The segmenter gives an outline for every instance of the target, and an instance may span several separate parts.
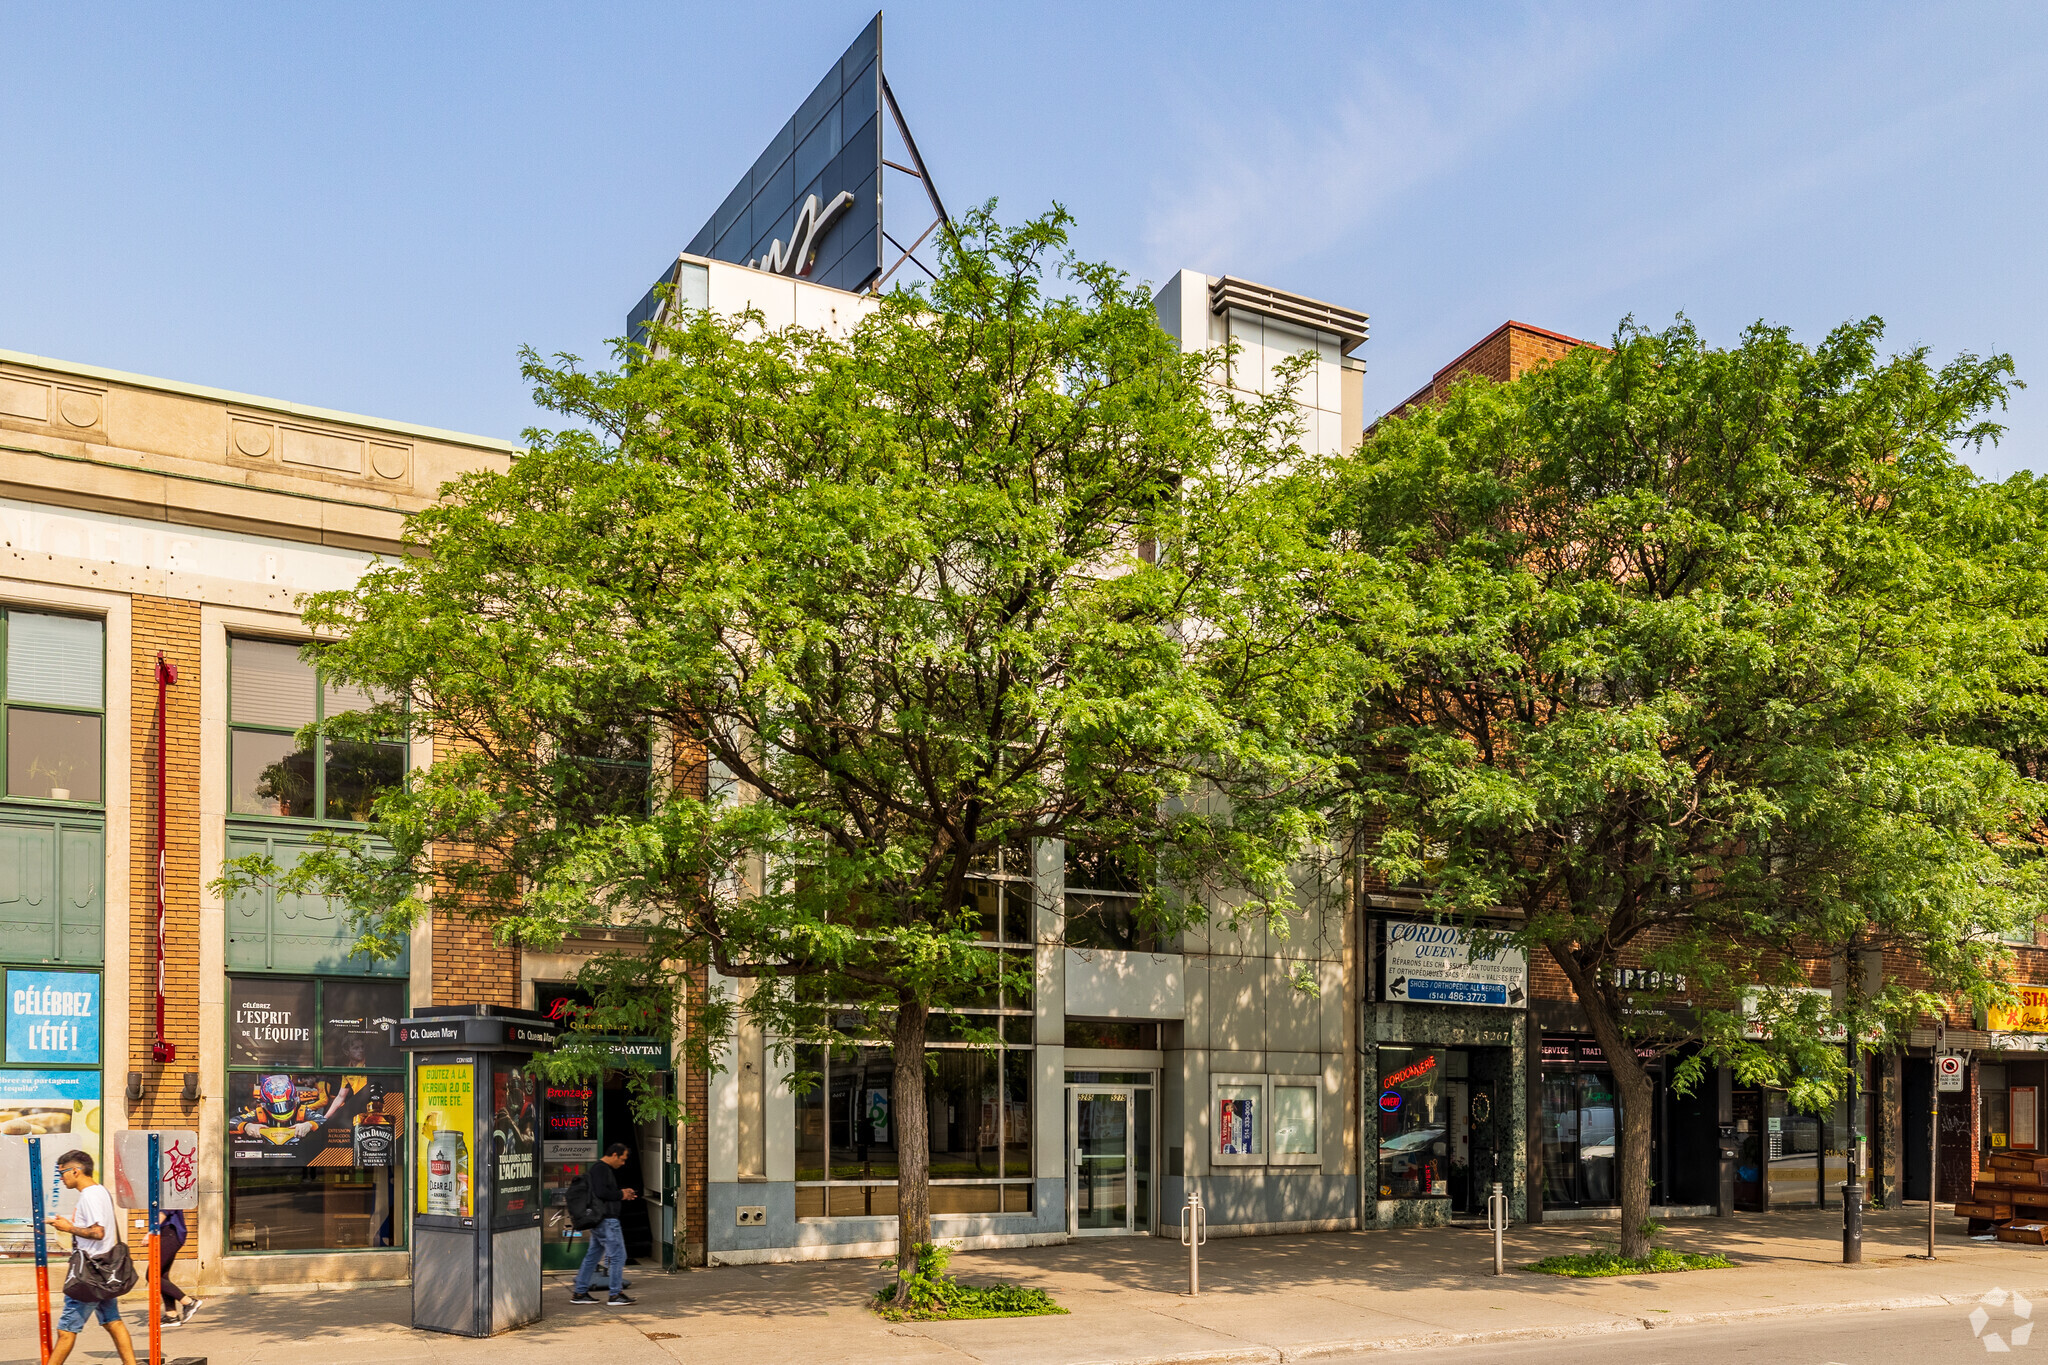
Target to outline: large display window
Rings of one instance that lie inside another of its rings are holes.
[[[0,967],[0,1005],[4,1005],[4,1029],[0,1029],[0,1136],[46,1138],[46,1155],[77,1147],[100,1159],[104,1158],[101,1084],[102,978],[99,972],[13,966]],[[0,1221],[0,1257],[33,1256],[33,1229],[25,1219]],[[52,1161],[45,1162],[46,1207],[56,1212],[69,1207],[72,1198],[63,1191]]]
[[[1379,1197],[1383,1199],[1448,1198],[1451,1194],[1450,1114],[1445,1098],[1446,1051],[1439,1049],[1382,1045],[1378,1050],[1379,1072],[1375,1105],[1378,1118],[1379,1143],[1378,1156]]]
[[[404,1246],[406,1169],[416,1145],[408,1141],[403,1057],[389,1047],[389,1026],[405,1013],[408,986],[404,981],[309,977],[230,976],[228,980],[228,1248],[233,1253],[397,1248]]]
[[[1031,1213],[1033,1201],[1031,995],[1005,983],[961,1010],[932,1015],[925,1094],[929,1132],[930,1208],[934,1215]],[[898,1166],[894,1112],[893,1049],[881,1038],[860,1036],[876,1023],[864,1010],[834,1006],[832,1015],[847,1039],[838,1045],[798,1047],[794,1070],[811,1081],[795,1101],[796,1211],[800,1219],[895,1215]],[[970,886],[982,944],[1003,954],[1006,976],[1029,977],[1033,903],[1022,850],[1006,850]]]

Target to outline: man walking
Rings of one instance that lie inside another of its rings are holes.
[[[94,1159],[84,1151],[71,1149],[57,1158],[63,1186],[80,1192],[73,1216],[51,1218],[51,1227],[74,1238],[74,1247],[95,1258],[113,1249],[121,1235],[120,1222],[108,1190],[93,1178]],[[63,1365],[89,1317],[97,1316],[116,1346],[124,1365],[137,1365],[131,1338],[115,1298],[97,1302],[74,1299],[66,1294],[50,1365]]]
[[[619,1188],[616,1172],[626,1164],[629,1147],[621,1141],[609,1144],[603,1157],[585,1172],[590,1196],[600,1215],[600,1221],[590,1234],[590,1243],[574,1282],[571,1304],[594,1304],[600,1301],[589,1292],[600,1261],[607,1263],[610,1293],[606,1302],[612,1306],[630,1306],[636,1301],[624,1293],[623,1268],[627,1257],[620,1219],[624,1201],[636,1199],[636,1190]]]

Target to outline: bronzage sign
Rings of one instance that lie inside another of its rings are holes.
[[[1528,971],[1525,953],[1501,942],[1475,948],[1472,932],[1449,925],[1401,922],[1386,923],[1384,965],[1385,997],[1388,1001],[1521,1008],[1527,1004]]]

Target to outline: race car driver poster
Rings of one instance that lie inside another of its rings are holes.
[[[282,1167],[363,1168],[394,1165],[396,1135],[402,1131],[403,1078],[329,1072],[278,1072],[231,1072],[229,1078],[229,1156],[231,1167]]]

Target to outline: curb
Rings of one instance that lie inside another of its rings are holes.
[[[1979,1294],[1933,1294],[1855,1301],[1779,1306],[1762,1309],[1660,1316],[1654,1319],[1618,1315],[1608,1319],[1547,1327],[1511,1328],[1474,1333],[1428,1332],[1410,1336],[1324,1341],[1289,1347],[1252,1347],[1140,1357],[1104,1357],[1075,1362],[1071,1365],[1287,1365],[1353,1355],[1551,1339],[1559,1340],[1633,1332],[1659,1332],[1675,1327],[1723,1325],[1814,1313],[1875,1312],[1978,1304]],[[2034,1300],[2048,1300],[2048,1286],[2012,1291]]]

